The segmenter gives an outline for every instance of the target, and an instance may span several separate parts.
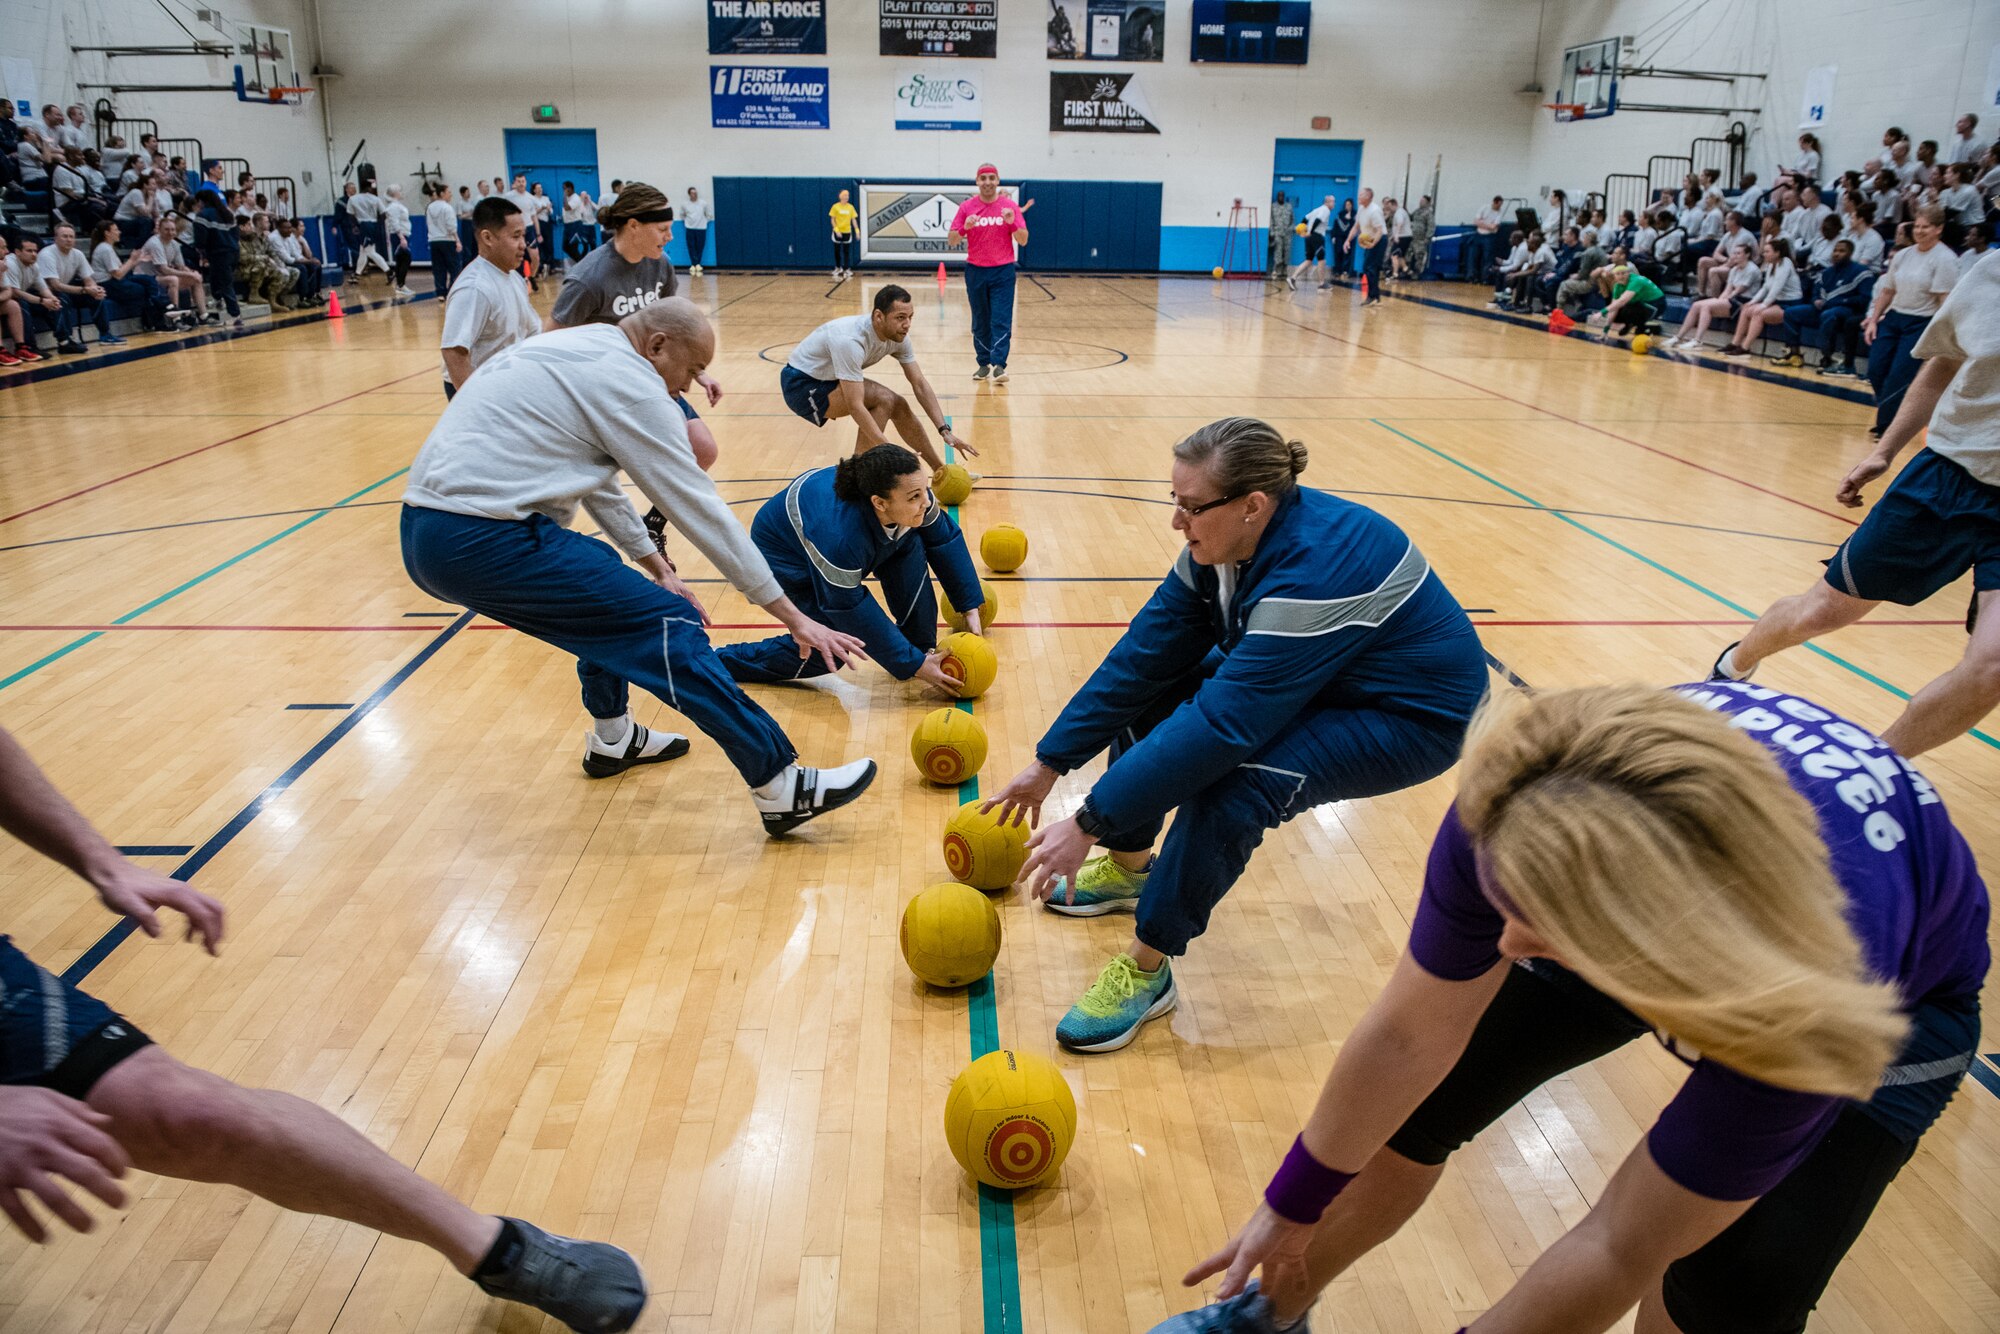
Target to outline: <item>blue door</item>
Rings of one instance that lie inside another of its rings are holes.
[[[558,256],[563,255],[562,215],[563,183],[567,181],[596,200],[598,193],[598,161],[595,129],[506,129],[504,135],[509,178],[524,174],[530,187],[538,183],[555,204],[552,219]]]
[[[1358,140],[1280,139],[1276,141],[1272,198],[1282,193],[1292,201],[1295,223],[1330,194],[1334,199],[1334,211],[1337,215],[1341,204],[1356,197],[1360,184],[1360,171],[1363,142]],[[1304,259],[1304,239],[1293,237],[1291,262],[1295,264]]]

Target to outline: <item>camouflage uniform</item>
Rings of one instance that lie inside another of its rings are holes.
[[[1293,235],[1293,210],[1289,197],[1277,196],[1272,203],[1270,230],[1270,271],[1273,278],[1281,279],[1289,272]]]
[[[242,246],[239,272],[251,301],[263,301],[275,307],[289,309],[297,306],[287,295],[297,283],[297,273],[278,255],[268,233],[254,232]]]

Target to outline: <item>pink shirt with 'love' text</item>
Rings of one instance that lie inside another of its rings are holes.
[[[1014,199],[1002,194],[989,203],[975,195],[960,206],[950,228],[966,235],[968,264],[979,267],[995,267],[1013,263],[1017,254],[1011,235],[1024,226],[1020,210]]]

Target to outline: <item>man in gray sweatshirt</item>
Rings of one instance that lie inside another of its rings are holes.
[[[660,554],[617,478],[621,469],[738,591],[784,624],[806,658],[818,652],[832,669],[865,656],[861,640],[808,619],[783,593],[766,562],[693,456],[683,415],[674,402],[714,354],[714,332],[703,314],[685,298],[664,298],[612,323],[557,330],[496,353],[452,400],[412,465],[400,527],[406,569],[420,589],[491,617],[577,656],[584,706],[595,720],[582,765],[598,778],[685,754],[687,738],[650,731],[628,716],[628,681],[652,691],[718,742],[748,784],[768,834],[778,835],[862,795],[877,771],[871,758],[824,770],[801,766],[784,731],[733,682],[708,643],[705,610]],[[610,546],[567,527],[580,503],[634,566],[627,566]]]

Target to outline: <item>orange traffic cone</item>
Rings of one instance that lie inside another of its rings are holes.
[[[1549,333],[1557,335],[1566,335],[1576,327],[1574,320],[1561,310],[1557,309],[1550,314],[1548,325]]]
[[[945,292],[948,280],[945,262],[941,261],[937,271],[937,284],[941,295]]]
[[[344,319],[344,312],[341,306],[338,291],[334,290],[329,295],[329,302],[326,314],[327,319],[336,320]]]
[[[1364,303],[1369,297],[1369,281],[1365,273],[1361,278],[1359,286]]]

